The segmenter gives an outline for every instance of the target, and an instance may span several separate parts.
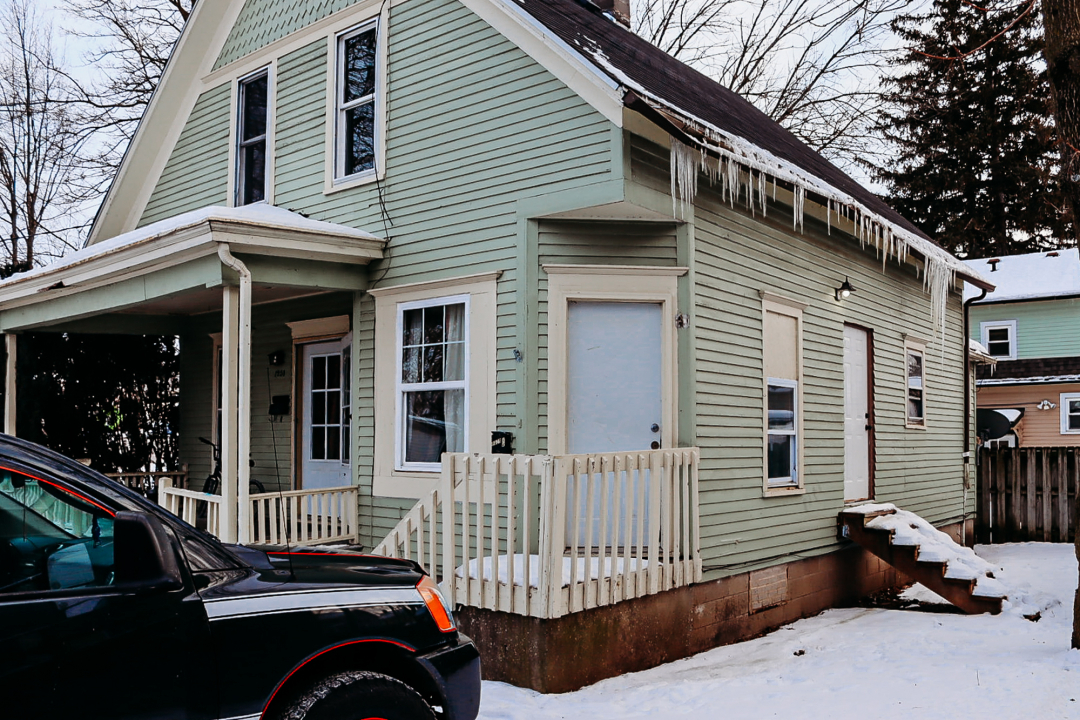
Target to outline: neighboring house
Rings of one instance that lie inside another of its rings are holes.
[[[317,533],[306,519],[292,525],[291,542],[352,536],[364,547],[419,554],[463,608],[459,620],[484,648],[488,674],[548,690],[564,689],[731,641],[887,586],[896,575],[837,535],[837,516],[849,503],[893,501],[961,537],[974,512],[965,463],[965,357],[961,285],[993,286],[933,243],[885,204],[736,95],[642,41],[589,3],[573,0],[217,1],[198,3],[83,250],[49,267],[0,283],[0,327],[14,351],[19,332],[175,333],[181,340],[181,454],[198,489],[212,462],[201,436],[224,442],[223,498],[164,494],[191,504],[217,502],[222,538],[284,540],[277,518],[315,515],[341,532]],[[278,495],[247,497],[249,472]],[[492,455],[493,443],[518,455]]]
[[[981,291],[968,288],[964,296],[970,301],[969,332],[998,363],[978,368],[977,408],[1001,411],[1014,425],[1008,436],[990,443],[1015,446],[1080,446],[1080,249],[1071,249],[966,261],[971,268],[993,281],[997,288],[980,300]]]

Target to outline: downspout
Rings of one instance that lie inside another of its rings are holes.
[[[238,389],[237,396],[238,428],[237,455],[237,531],[238,540],[241,544],[251,541],[248,513],[249,508],[251,387],[251,330],[252,284],[251,273],[244,263],[232,255],[227,243],[218,243],[218,256],[223,264],[237,272],[240,278],[239,303],[238,363],[237,376]]]
[[[985,298],[988,292],[986,288],[982,288],[981,294],[963,302],[963,331],[962,335],[964,366],[964,415],[963,452],[965,476],[964,501],[964,517],[961,528],[962,540],[966,546],[966,503],[968,484],[967,479],[968,467],[972,458],[970,438],[971,422],[971,365],[969,345],[969,313],[970,305]]]

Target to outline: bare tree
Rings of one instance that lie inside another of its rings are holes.
[[[80,210],[95,191],[81,156],[89,134],[78,123],[72,103],[74,93],[58,62],[52,43],[52,28],[36,13],[32,0],[4,0],[0,10],[0,231],[4,239],[0,276],[23,270],[76,246],[82,223]]]
[[[160,81],[175,43],[195,4],[195,0],[66,0],[67,10],[80,21],[69,31],[76,36],[92,40],[97,47],[86,59],[101,70],[94,84],[79,84],[86,113],[84,122],[97,133],[98,157],[105,169],[115,169],[135,132],[143,113]]]
[[[895,13],[910,4],[907,0],[635,0],[632,15],[635,32],[672,55],[700,69],[750,101],[813,148],[851,170],[866,154],[873,116],[880,103],[879,82],[884,64],[883,54],[891,33],[889,23]]]
[[[1044,38],[1044,51],[1051,88],[1057,130],[1061,145],[1066,193],[1075,217],[1080,210],[1080,0],[1043,0]],[[1080,650],[1080,585],[1074,597],[1074,613],[1071,646]],[[1080,564],[1080,527],[1075,532],[1075,554]],[[1075,517],[1080,517],[1080,493],[1077,494]],[[1080,222],[1075,222],[1074,226],[1080,239]]]

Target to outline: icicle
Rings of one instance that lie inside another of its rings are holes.
[[[831,199],[827,199],[827,234],[831,237],[831,215],[832,201]]]
[[[681,199],[683,207],[683,216],[687,214],[694,201],[697,190],[698,168],[701,162],[700,151],[689,147],[672,137],[671,142],[670,162],[671,182],[671,193],[673,205],[673,214],[678,215],[678,203]]]
[[[763,173],[759,173],[759,193],[763,217],[767,217],[767,176]]]
[[[729,196],[731,207],[734,208],[739,188],[739,169],[738,164],[729,159],[727,163],[727,182],[730,189],[730,196]]]

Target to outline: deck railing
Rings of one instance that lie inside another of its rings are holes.
[[[161,480],[167,480],[172,488],[187,488],[188,469],[186,463],[181,471],[157,472],[145,472],[105,473],[106,477],[113,479],[148,498],[156,497]]]
[[[358,490],[356,485],[332,488],[260,493],[250,496],[250,543],[305,545],[358,540],[357,508]]]
[[[443,458],[443,471],[438,486],[412,508],[374,552],[417,560],[439,579],[441,587],[452,603],[549,619],[698,582],[701,576],[698,488],[699,451],[696,447],[654,451],[555,456],[447,454]]]
[[[167,510],[187,522],[216,536],[220,535],[220,519],[223,496],[173,487],[171,478],[162,477],[158,479],[158,503]]]

